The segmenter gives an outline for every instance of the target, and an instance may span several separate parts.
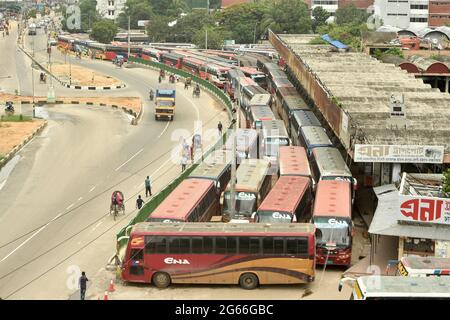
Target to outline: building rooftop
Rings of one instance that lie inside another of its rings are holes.
[[[358,132],[358,143],[375,144],[434,145],[444,146],[447,155],[443,162],[450,162],[450,96],[435,89],[392,64],[385,64],[367,54],[355,52],[337,52],[328,45],[309,45],[310,35],[277,35],[270,33],[271,42],[297,76],[310,96],[313,96],[316,104],[344,146],[349,147],[352,133]],[[392,126],[390,119],[391,106],[390,99],[391,94],[403,95],[406,114],[406,126]],[[343,120],[348,120],[346,127],[351,128],[350,132],[342,132]]]

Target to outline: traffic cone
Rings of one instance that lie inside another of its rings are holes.
[[[115,291],[113,279],[112,281],[111,279],[109,287],[109,292],[114,292]]]
[[[108,293],[109,292],[105,291],[104,298],[103,300],[105,301],[108,300]]]

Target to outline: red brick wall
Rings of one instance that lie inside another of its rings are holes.
[[[431,0],[429,3],[429,14],[437,13],[440,14],[446,14],[450,15],[450,1],[448,0],[434,0],[436,1]]]
[[[362,9],[366,9],[370,6],[374,4],[374,0],[339,0],[338,5],[338,7],[341,7],[352,3],[358,8]]]
[[[431,14],[429,16],[429,26],[432,27],[436,27],[441,26],[450,25],[450,13],[448,14],[441,15]]]

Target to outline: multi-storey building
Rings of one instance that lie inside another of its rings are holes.
[[[114,20],[117,18],[124,8],[126,1],[127,0],[97,0],[97,4],[96,8],[99,13],[105,18],[111,19]]]
[[[430,27],[450,25],[450,0],[429,0],[429,18],[428,23]]]

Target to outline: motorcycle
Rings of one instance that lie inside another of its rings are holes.
[[[14,115],[15,109],[14,111],[14,107],[12,103],[13,102],[6,102],[5,110],[5,114],[8,116],[10,115]]]
[[[154,98],[154,94],[152,90],[149,94],[149,97],[152,102]]]

